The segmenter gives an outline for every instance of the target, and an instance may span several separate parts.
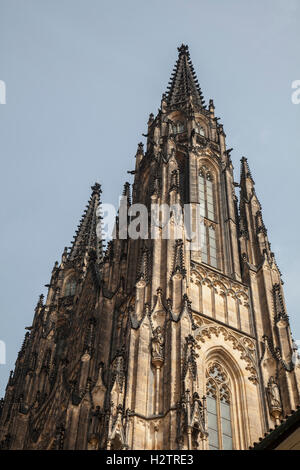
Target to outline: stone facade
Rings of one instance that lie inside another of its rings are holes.
[[[253,179],[246,159],[242,157],[240,184],[235,183],[230,152],[226,147],[223,126],[215,116],[213,100],[206,106],[192,66],[187,46],[182,45],[167,92],[163,96],[157,116],[149,115],[146,149],[138,145],[132,189],[126,182],[123,193],[129,213],[133,203],[142,203],[149,209],[151,204],[188,205],[192,214],[199,206],[202,217],[203,244],[196,250],[182,226],[174,237],[164,238],[162,226],[156,225],[157,237],[134,239],[120,236],[125,224],[119,215],[116,220],[116,238],[103,250],[97,231],[101,217],[100,185],[95,185],[70,249],[65,249],[60,263],[55,263],[48,288],[47,298],[39,297],[32,325],[28,330],[7,386],[5,398],[1,401],[0,440],[2,449],[246,449],[299,404],[299,367],[285,306],[281,275],[271,249]],[[172,212],[169,227],[171,233],[178,229]],[[239,203],[235,191],[237,186],[240,191]],[[198,220],[192,215],[192,224]]]

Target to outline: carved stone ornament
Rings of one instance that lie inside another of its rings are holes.
[[[213,335],[217,337],[222,335],[226,341],[230,342],[234,349],[240,352],[240,359],[246,362],[246,369],[249,373],[249,380],[256,385],[258,382],[258,375],[254,341],[243,335],[237,333],[233,333],[230,329],[219,325],[210,321],[201,319],[196,316],[193,317],[198,328],[195,333],[195,338],[197,342],[197,348],[201,349],[201,344],[210,339]]]
[[[273,376],[271,376],[268,383],[267,390],[268,402],[269,406],[270,414],[275,420],[277,425],[278,424],[280,415],[281,415],[282,411],[282,405],[279,388]]]
[[[155,365],[164,363],[164,331],[162,327],[158,326],[154,331],[153,333],[153,337],[151,341],[151,342],[152,363]]]

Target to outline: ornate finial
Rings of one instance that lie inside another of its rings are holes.
[[[144,154],[144,144],[141,142],[139,142],[137,152],[137,154]]]
[[[189,310],[191,307],[191,301],[190,301],[188,296],[186,293],[183,295],[183,299],[184,305],[188,307]]]
[[[62,254],[62,263],[63,263],[67,260],[68,252],[68,247],[64,247],[64,250]]]
[[[130,183],[129,182],[125,182],[123,191],[123,195],[127,195],[130,187]]]
[[[154,120],[154,114],[152,113],[150,113],[148,121],[148,126],[152,124]]]
[[[173,270],[172,275],[179,274],[181,274],[185,278],[186,272],[184,265],[183,246],[183,242],[180,238],[179,240],[176,240],[174,251],[174,255]]]
[[[91,188],[93,192],[92,194],[96,194],[100,195],[102,193],[101,189],[101,185],[100,184],[96,182],[92,187],[91,185]]]
[[[42,293],[39,297],[39,299],[37,303],[36,310],[42,307],[43,306],[44,296]]]
[[[145,307],[146,315],[149,316],[151,311],[151,308],[149,303],[147,303],[149,302],[145,303]]]
[[[131,203],[130,186],[130,185],[129,181],[128,183],[127,181],[124,185],[123,192],[123,196],[126,196],[127,197],[127,201],[130,205]]]
[[[149,281],[149,279],[150,271],[149,273],[150,267],[149,258],[150,254],[148,249],[144,246],[141,251],[140,259],[139,261],[138,270],[137,281],[143,280],[147,282]]]
[[[180,54],[189,54],[189,52],[188,45],[184,45],[182,42],[182,45],[179,47],[177,49]]]
[[[251,178],[253,182],[253,180],[249,166],[247,158],[243,156],[241,159],[241,176],[245,178]]]

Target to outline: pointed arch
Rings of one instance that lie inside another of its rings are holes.
[[[226,349],[221,346],[213,346],[207,351],[206,358],[206,372],[205,370],[206,391],[207,395],[215,396],[216,402],[216,417],[218,442],[218,448],[223,449],[230,448],[230,437],[232,440],[232,448],[236,450],[241,449],[245,449],[249,445],[250,437],[249,422],[247,412],[247,402],[244,375],[239,365],[230,353]],[[215,367],[215,373],[221,375],[215,376],[209,372]],[[214,443],[211,447],[217,447]]]
[[[199,163],[198,172],[198,198],[200,210],[200,228],[201,250],[201,258],[203,262],[217,268],[219,267],[218,253],[219,225],[219,211],[218,182],[218,174],[215,168],[211,164],[201,160]]]
[[[197,119],[195,122],[195,130],[196,134],[200,135],[204,137],[207,135],[207,125],[203,123],[203,120]]]
[[[72,296],[75,295],[77,283],[76,281],[75,272],[72,270],[68,272],[64,280],[62,292],[64,297],[68,296]]]
[[[171,126],[173,135],[174,134],[178,134],[182,133],[186,131],[186,127],[184,121],[179,119],[177,120],[172,122]]]

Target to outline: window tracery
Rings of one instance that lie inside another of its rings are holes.
[[[211,173],[204,165],[199,172],[199,194],[200,214],[201,218],[200,225],[201,247],[202,261],[214,267],[218,267],[217,252],[216,217],[214,191],[214,181]]]
[[[70,277],[66,282],[64,292],[64,296],[71,296],[75,295],[76,287],[76,281],[74,277]]]
[[[179,134],[185,132],[185,126],[183,122],[179,121],[176,121],[178,122],[172,124],[172,130],[173,134]]]
[[[232,438],[231,401],[229,378],[225,370],[217,362],[210,365],[207,371],[206,393],[207,403],[208,432],[209,448],[212,450],[220,450],[218,449],[228,450],[232,449]]]
[[[205,131],[204,129],[199,122],[196,122],[196,125],[195,129],[196,133],[202,136],[205,136]]]

